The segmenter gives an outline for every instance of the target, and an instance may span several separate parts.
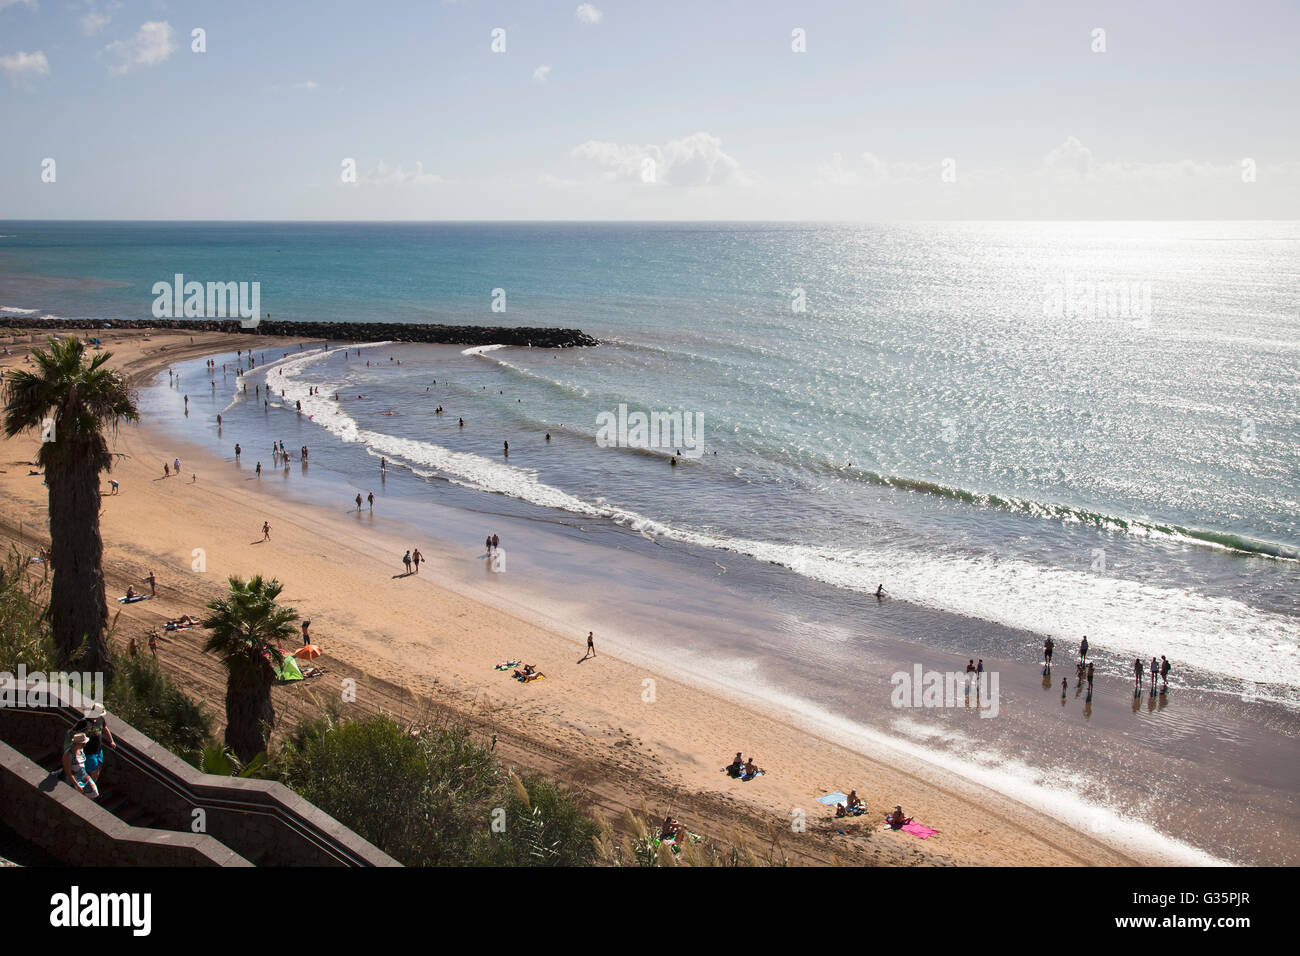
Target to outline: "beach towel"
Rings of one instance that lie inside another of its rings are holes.
[[[739,778],[744,782],[747,782],[765,774],[765,770],[758,770],[757,772],[747,775],[743,775]]]
[[[137,595],[131,598],[123,597],[118,598],[119,603],[134,603],[149,600],[151,596],[145,595]]]
[[[846,793],[834,792],[821,797],[817,798],[817,802],[833,807],[846,802],[848,798]]]
[[[896,829],[909,833],[922,839],[926,839],[940,832],[940,831],[920,824],[909,818],[907,822],[901,827]],[[885,823],[883,829],[888,830],[895,830],[889,823]]]
[[[910,833],[922,839],[926,839],[940,831],[914,822],[909,822],[901,828],[902,831]]]
[[[657,849],[660,844],[669,846],[674,854],[679,853],[681,848],[675,838],[662,839],[658,836],[653,836],[649,842],[649,846],[653,849]],[[688,832],[692,844],[699,843],[701,839],[700,835]]]
[[[545,679],[545,674],[537,673],[527,677],[517,674],[512,676],[522,683],[526,683]]]
[[[501,671],[512,670],[517,667],[523,662],[520,661],[508,661],[494,665],[494,670]]]

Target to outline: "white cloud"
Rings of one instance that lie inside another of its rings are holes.
[[[45,55],[41,50],[31,53],[21,52],[0,57],[0,67],[9,78],[12,84],[16,86],[23,82],[39,76],[48,76],[50,72],[49,65]]]
[[[443,182],[443,178],[435,174],[424,172],[423,162],[416,162],[414,170],[408,172],[400,166],[390,169],[385,161],[380,160],[376,167],[360,177],[359,184],[389,186],[429,185]]]
[[[646,182],[647,159],[653,161],[653,182],[673,186],[710,186],[734,184],[749,185],[753,179],[741,170],[739,163],[722,149],[720,139],[705,132],[698,132],[684,138],[670,141],[662,147],[655,145],[642,146],[590,140],[574,148],[571,153],[574,158],[590,161],[603,168],[605,181],[625,181]]]
[[[575,12],[578,20],[583,23],[588,24],[597,24],[603,17],[603,12],[590,3],[583,3],[577,7]]]
[[[118,58],[118,64],[109,67],[110,75],[121,75],[137,68],[155,65],[164,61],[176,50],[174,29],[165,21],[151,21],[142,24],[134,36],[127,40],[114,41],[104,48],[104,52]]]
[[[115,12],[121,7],[121,3],[114,0],[104,3],[100,3],[96,0],[86,0],[87,9],[80,19],[81,30],[85,36],[92,36],[103,30],[110,22]]]
[[[548,80],[552,67],[544,64],[537,67],[532,74],[532,80],[536,83],[544,83]]]
[[[1089,178],[1093,171],[1094,163],[1091,150],[1081,144],[1075,136],[1068,136],[1065,142],[1048,153],[1044,161],[1048,169],[1074,173],[1083,178]]]

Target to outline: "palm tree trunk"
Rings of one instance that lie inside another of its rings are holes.
[[[95,465],[73,451],[68,462],[56,467],[46,467],[50,519],[52,579],[50,608],[52,629],[61,665],[103,673],[106,683],[112,676],[105,631],[108,617],[102,562],[103,546],[99,523],[99,474]]]
[[[266,750],[270,728],[274,726],[274,711],[269,683],[240,688],[233,679],[228,681],[226,699],[227,724],[224,741],[244,764]]]

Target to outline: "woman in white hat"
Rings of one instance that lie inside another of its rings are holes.
[[[98,799],[99,792],[94,780],[88,775],[85,765],[86,760],[84,749],[89,740],[88,736],[83,733],[75,733],[72,737],[70,750],[65,751],[63,761],[65,776],[79,791],[93,799]]]

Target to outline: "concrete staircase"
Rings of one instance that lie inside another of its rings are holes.
[[[277,782],[205,775],[109,713],[106,720],[118,747],[106,750],[98,801],[89,799],[62,779],[62,745],[65,734],[83,714],[69,689],[57,684],[31,683],[22,706],[0,706],[0,821],[17,837],[68,865],[398,866],[393,859]],[[45,693],[39,706],[28,706],[33,688]]]

